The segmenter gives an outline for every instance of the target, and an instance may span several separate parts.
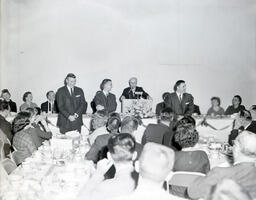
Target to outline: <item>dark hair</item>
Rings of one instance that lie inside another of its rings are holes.
[[[242,100],[242,99],[240,95],[236,95],[232,98],[238,98],[240,103],[241,106]]]
[[[121,133],[111,137],[108,142],[108,149],[111,154],[111,156],[115,162],[119,162],[132,161],[133,154],[135,151],[135,144],[136,144],[135,140],[132,135],[131,135],[127,133]]]
[[[239,113],[239,117],[245,118],[247,120],[252,120],[252,117],[250,111],[246,110],[241,110]]]
[[[70,74],[69,72],[64,80],[64,85],[68,84],[66,82],[66,80],[69,78],[76,78],[75,74],[71,73]]]
[[[14,119],[12,123],[12,129],[14,134],[22,130],[30,123],[30,119],[31,115],[29,112],[22,112],[18,113],[16,117]]]
[[[251,111],[252,110],[256,111],[256,105],[252,105],[251,107]]]
[[[51,92],[55,92],[52,90],[48,91],[46,94],[47,99],[48,97]]]
[[[0,101],[0,111],[3,111],[11,109],[10,108],[8,103],[3,101]]]
[[[30,93],[31,95],[33,94],[29,91],[28,91],[24,93],[23,98],[22,98],[25,103],[26,101],[26,99]]]
[[[175,93],[177,91],[177,87],[181,84],[186,82],[183,80],[178,80],[175,84],[173,90],[174,88]]]
[[[160,115],[160,121],[169,121],[169,122],[174,119],[174,113],[172,109],[170,108],[165,108],[161,110]]]
[[[117,131],[118,131],[119,128],[121,124],[121,122],[120,118],[116,117],[110,117],[108,120],[107,124],[107,128],[110,132]]]
[[[10,96],[10,93],[8,89],[3,89],[1,93],[4,94],[4,93],[8,93]]]
[[[213,97],[212,96],[211,101],[216,100],[217,101],[219,106],[220,106],[221,102],[220,98],[218,97]]]
[[[139,122],[135,117],[131,116],[127,116],[122,120],[121,127],[121,131],[123,132],[125,128],[125,132],[127,133],[127,132],[131,134],[132,133],[136,130],[137,130],[139,123]]]
[[[105,79],[101,82],[100,87],[100,89],[103,90],[105,85],[107,82],[111,82],[113,80],[109,79]]]
[[[165,102],[165,99],[169,93],[170,92],[166,92],[162,94],[162,98]]]
[[[197,143],[199,139],[199,135],[195,128],[192,124],[185,124],[178,126],[174,136],[175,140],[175,142],[177,142],[181,148],[192,147],[194,147]]]

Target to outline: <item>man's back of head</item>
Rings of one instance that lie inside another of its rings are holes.
[[[136,118],[131,116],[128,116],[124,118],[121,124],[121,133],[128,133],[132,134],[133,132],[137,130],[139,124],[137,119]]]
[[[243,132],[239,134],[234,143],[233,150],[233,151],[235,162],[239,162],[243,161],[244,162],[254,162],[256,158],[256,134],[253,133],[248,131],[243,131]]]
[[[171,149],[162,145],[154,143],[147,143],[144,147],[139,160],[139,172],[142,179],[146,179],[152,182],[158,183],[162,183],[173,168],[175,157],[174,151]]]

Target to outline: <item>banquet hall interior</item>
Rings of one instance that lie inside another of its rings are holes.
[[[37,200],[56,199],[65,200],[102,199],[106,200],[119,199],[153,199],[162,200],[196,199],[213,200],[256,199],[256,0],[60,0],[0,0],[0,200]]]

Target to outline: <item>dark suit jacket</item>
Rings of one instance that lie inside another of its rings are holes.
[[[167,126],[161,123],[157,124],[149,124],[146,128],[143,135],[142,139],[142,143],[143,145],[149,142],[153,142],[155,143],[162,144],[164,134],[167,132],[171,131],[169,126]]]
[[[16,103],[11,100],[9,102],[5,101],[4,102],[8,103],[9,107],[10,105],[10,110],[11,112],[15,112],[16,114],[17,110],[17,106]]]
[[[106,96],[103,91],[98,91],[95,96],[93,100],[94,105],[95,103],[95,109],[97,105],[99,105],[103,106],[106,111],[110,113],[116,111],[117,105],[116,98],[114,94],[110,93],[109,93],[107,97]]]
[[[206,176],[207,177],[202,177],[198,178],[189,186],[188,191],[189,196],[193,199],[204,198],[210,191],[211,187],[215,185],[224,179],[231,179],[233,180],[240,185],[246,190],[248,191],[253,198],[253,199],[256,198],[256,168],[254,163],[247,163],[243,163],[237,164],[230,167],[217,167],[211,170]]]
[[[47,101],[41,104],[41,111],[44,112],[48,113],[48,107],[50,103]],[[58,113],[57,104],[55,100],[53,107],[53,113]]]
[[[83,123],[82,119],[82,115],[84,111],[86,103],[83,91],[82,89],[78,87],[74,87],[74,94],[72,97],[67,87],[63,86],[63,87],[59,88],[56,94],[56,97],[57,107],[59,111],[57,123],[57,126],[61,128],[66,129],[66,131],[79,130],[81,127]],[[67,118],[71,115],[75,115],[73,114],[78,113],[78,118],[74,121],[72,122]]]
[[[232,115],[232,114],[240,112],[241,110],[245,110],[245,107],[242,105],[241,104],[238,108],[234,108],[233,105],[232,105],[228,106],[228,107],[225,112],[225,115]]]
[[[195,114],[201,115],[201,114],[199,106],[194,104],[194,112],[192,113],[197,113]]]
[[[1,114],[0,117],[0,128],[2,131],[7,137],[12,144],[13,135],[11,125]]]
[[[157,116],[160,116],[161,111],[166,108],[166,104],[163,102],[161,102],[157,104],[156,107],[156,111],[155,112]]]
[[[193,95],[186,93],[183,94],[182,101],[180,102],[179,98],[176,93],[175,91],[174,93],[168,94],[165,99],[165,104],[166,102],[167,107],[169,107],[178,115],[192,115],[194,111]]]
[[[181,171],[196,172],[200,172],[205,174],[209,172],[210,168],[210,163],[207,154],[203,151],[178,151],[176,152],[175,153],[175,161],[173,171]]]
[[[136,99],[138,98],[136,94],[133,94],[133,93],[130,87],[124,89],[122,94],[120,98],[120,102],[121,101],[121,97],[123,96],[127,99]],[[135,92],[142,92],[142,96],[141,97],[145,99],[147,99],[148,95],[149,97],[148,93],[145,92],[142,87],[136,87],[135,90]]]

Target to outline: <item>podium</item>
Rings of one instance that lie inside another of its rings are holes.
[[[138,115],[142,117],[143,118],[152,116],[152,108],[153,102],[152,100],[142,99],[124,99],[122,102],[121,110],[123,114],[132,115]]]

